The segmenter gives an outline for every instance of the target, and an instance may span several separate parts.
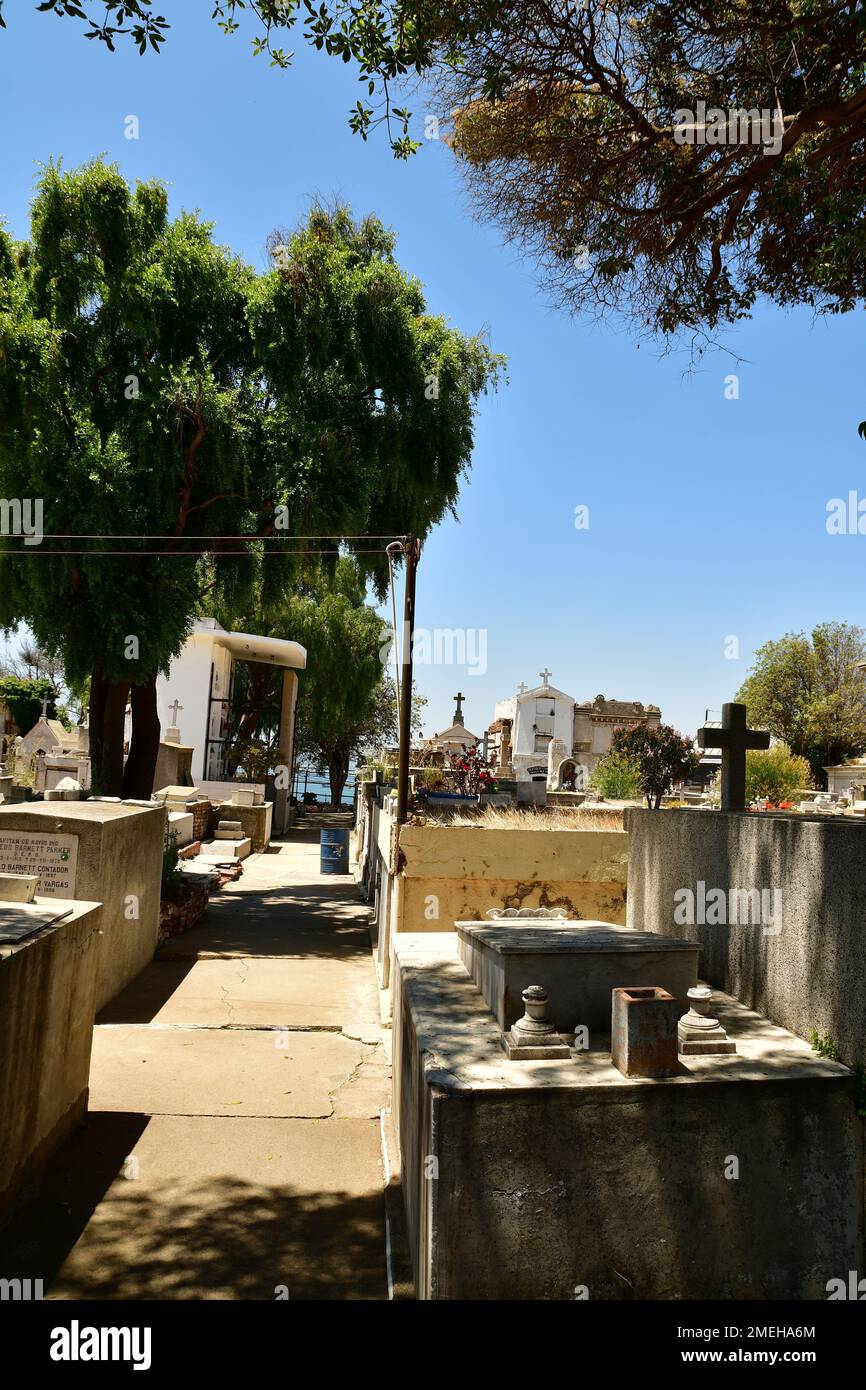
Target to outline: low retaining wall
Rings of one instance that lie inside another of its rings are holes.
[[[654,812],[635,810],[625,813],[629,840],[628,926],[697,941],[703,947],[698,968],[701,976],[805,1039],[813,1029],[834,1039],[841,1060],[851,1065],[866,1061],[866,823],[852,818],[809,817],[671,809]],[[742,892],[732,903],[730,890],[744,890],[752,896],[747,916]],[[760,921],[753,920],[760,901]]]
[[[99,903],[65,903],[53,898],[43,904],[57,911],[72,907],[72,915],[13,947],[4,947],[0,953],[0,1214],[0,1225],[9,1216],[17,1194],[86,1112],[102,912]]]
[[[481,920],[490,907],[559,907],[567,917],[625,924],[628,839],[625,831],[496,829],[484,827],[418,826],[409,824],[401,828],[399,840],[400,872],[405,879],[402,916],[395,926],[398,931],[439,931],[452,928],[455,920]]]
[[[500,828],[438,824],[401,826],[397,840],[390,811],[373,804],[355,836],[360,853],[358,872],[371,896],[375,892],[380,986],[389,987],[391,943],[397,933],[453,930],[456,920],[483,920],[489,908],[560,907],[566,917],[625,925],[628,840],[625,830],[583,830]]]

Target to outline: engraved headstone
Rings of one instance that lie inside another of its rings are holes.
[[[0,872],[38,876],[37,896],[70,899],[75,897],[78,850],[78,837],[72,834],[0,829]]]

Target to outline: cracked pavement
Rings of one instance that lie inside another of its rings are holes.
[[[168,941],[148,967],[100,1014],[94,1033],[88,1123],[64,1146],[51,1166],[34,1212],[18,1229],[21,1246],[46,1282],[48,1298],[387,1298],[380,1113],[390,1102],[389,1034],[380,1027],[377,989],[365,909],[350,877],[320,876],[318,836],[298,831],[293,837],[246,861],[244,877],[215,896],[200,927]]]

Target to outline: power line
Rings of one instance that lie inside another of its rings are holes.
[[[249,556],[249,550],[217,551],[211,548],[199,550],[136,550],[132,549],[110,550],[94,550],[46,549],[38,545],[8,550],[0,550],[0,559],[15,555],[24,555],[33,556],[42,555],[94,557],[99,556],[112,556],[170,558],[191,558],[214,555],[218,557],[231,556]],[[279,554],[304,556],[317,555],[333,555],[333,550],[319,550],[302,549],[298,550],[282,550]],[[386,553],[383,547],[372,549],[358,550],[352,553],[360,555],[382,555]]]

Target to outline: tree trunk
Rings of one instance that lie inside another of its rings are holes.
[[[337,806],[341,804],[343,790],[348,776],[348,759],[342,755],[333,755],[328,760],[328,771],[330,787],[331,804]]]
[[[159,751],[160,729],[156,696],[156,671],[152,671],[145,684],[131,686],[132,732],[129,754],[123,776],[123,797],[149,800],[153,791],[154,774]]]
[[[91,674],[89,704],[89,754],[91,761],[91,794],[96,795],[104,794],[101,779],[102,758],[104,741],[103,734],[103,725],[107,684],[99,668],[94,668]]]
[[[97,795],[121,796],[123,784],[123,741],[126,705],[129,692],[129,682],[110,682],[99,669],[95,668],[92,674],[90,700],[90,745],[92,792]]]

